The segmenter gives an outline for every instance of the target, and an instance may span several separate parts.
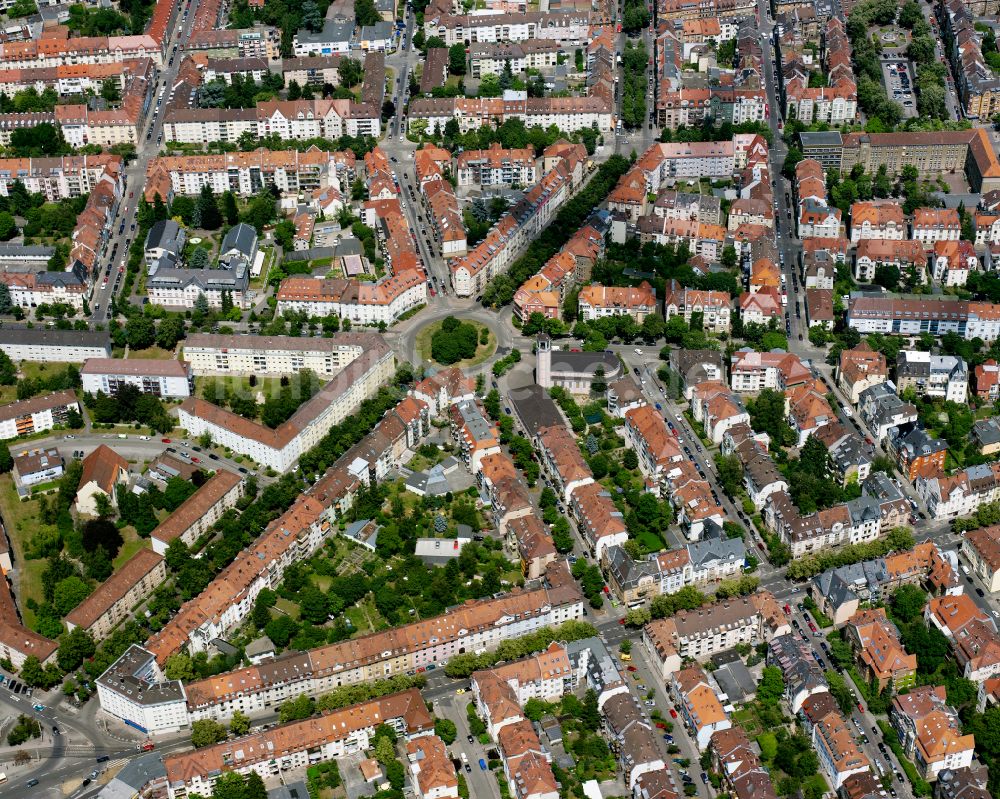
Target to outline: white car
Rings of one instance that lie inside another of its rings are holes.
[[[637,348],[633,351],[638,355],[642,355],[642,353],[641,349]]]

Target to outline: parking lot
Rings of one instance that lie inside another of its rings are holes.
[[[908,61],[903,59],[891,59],[881,61],[884,85],[888,96],[901,106],[904,118],[917,117],[915,94],[913,88],[913,75]]]

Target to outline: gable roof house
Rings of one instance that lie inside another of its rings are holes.
[[[76,508],[81,515],[98,516],[97,496],[105,496],[110,502],[112,507],[117,507],[116,486],[125,483],[128,478],[128,462],[111,448],[102,444],[84,458],[80,484],[75,500]]]

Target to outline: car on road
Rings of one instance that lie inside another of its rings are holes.
[[[480,758],[478,762],[480,767],[482,771],[486,771],[487,769],[487,764],[484,758]]]
[[[37,779],[33,778],[27,781],[26,786],[30,788],[38,785],[39,783]]]
[[[171,443],[171,439],[169,438],[162,438],[161,441],[162,443],[169,444]]]
[[[984,597],[984,593],[982,589],[980,588],[976,588],[976,592],[979,597],[982,598]]]
[[[678,716],[677,711],[673,708],[670,708],[669,711],[670,717],[676,719]]]
[[[897,770],[896,774],[897,780],[900,784],[901,783],[903,782],[903,775],[899,772]]]
[[[857,706],[859,712],[864,713],[864,709],[863,705],[859,702],[858,701]]]
[[[466,773],[471,773],[472,769],[469,763],[465,763],[464,766]]]
[[[474,743],[474,739],[472,735],[471,734],[467,736],[467,741],[469,744],[473,744]]]

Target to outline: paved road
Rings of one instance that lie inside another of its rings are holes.
[[[165,50],[167,62],[158,72],[154,85],[145,133],[140,129],[137,156],[125,169],[125,195],[110,226],[110,234],[103,254],[95,266],[95,274],[107,276],[106,282],[96,283],[90,297],[92,321],[103,322],[108,318],[110,300],[118,293],[128,258],[128,250],[136,230],[135,212],[143,191],[147,166],[150,159],[158,154],[162,136],[163,113],[168,101],[170,89],[174,83],[181,60],[178,46],[186,40],[191,28],[200,0],[192,0],[186,20],[183,16],[184,9],[180,2],[171,23]],[[161,96],[163,104],[156,104]]]
[[[168,438],[166,442],[159,437],[146,437],[129,434],[124,437],[113,434],[82,433],[78,435],[62,433],[45,438],[10,444],[9,449],[15,456],[25,451],[56,446],[67,460],[75,452],[82,452],[84,457],[101,445],[108,445],[129,461],[141,462],[150,460],[170,449],[175,450],[170,454],[180,459],[208,469],[226,468],[231,471],[248,475],[252,470],[225,457],[220,450],[216,450],[217,458],[210,458],[208,452],[189,439]]]

